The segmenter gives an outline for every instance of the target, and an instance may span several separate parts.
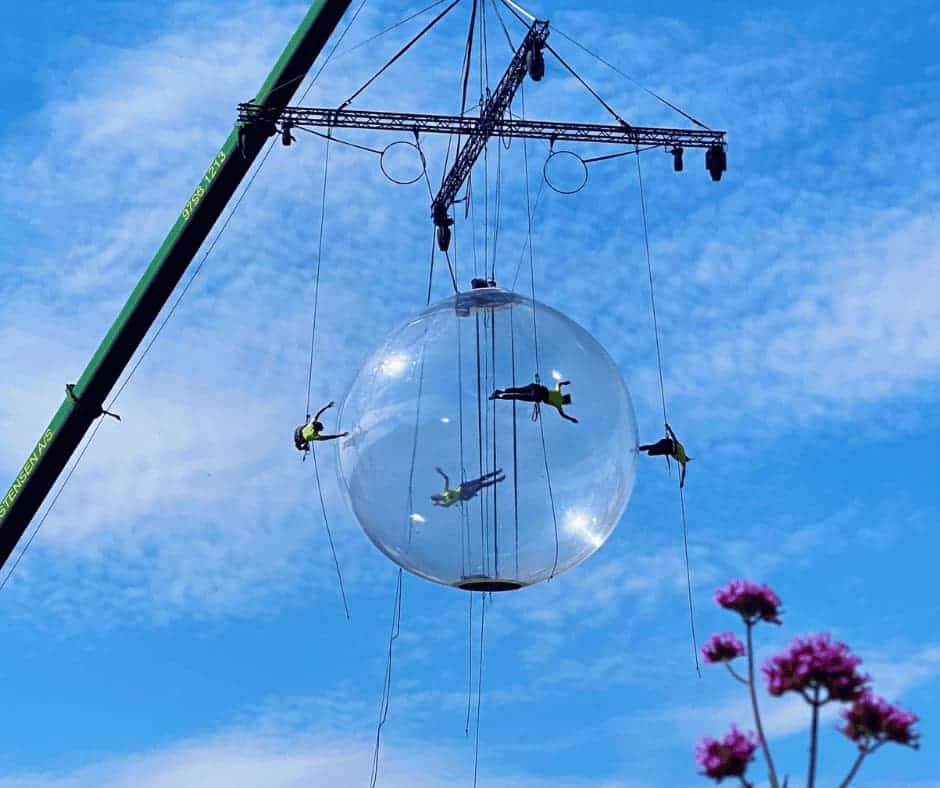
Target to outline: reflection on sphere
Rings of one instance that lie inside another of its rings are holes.
[[[542,581],[583,561],[606,541],[626,507],[634,483],[637,431],[630,395],[611,357],[585,330],[553,308],[498,288],[484,288],[457,295],[432,306],[395,329],[361,367],[340,412],[341,429],[351,434],[338,442],[339,468],[352,511],[373,543],[398,565],[429,580],[472,590],[509,590]],[[550,404],[540,405],[540,418],[534,421],[532,403],[488,399],[493,390],[533,384],[538,367],[542,384],[553,389],[558,381],[570,380],[571,403],[563,408],[580,423],[566,422]],[[438,469],[449,477],[449,488]]]

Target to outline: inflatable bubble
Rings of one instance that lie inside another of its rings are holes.
[[[637,431],[630,395],[613,360],[591,335],[557,310],[514,293],[495,288],[481,288],[436,303],[394,330],[360,369],[340,410],[340,425],[350,436],[337,441],[340,471],[350,507],[370,540],[395,563],[417,575],[445,585],[480,591],[512,590],[542,581],[583,561],[606,541],[624,512],[634,484]],[[553,405],[491,398],[498,389],[506,396],[538,397],[555,390],[571,396],[569,404],[551,395],[577,423],[566,420]],[[540,390],[533,387],[538,369]]]

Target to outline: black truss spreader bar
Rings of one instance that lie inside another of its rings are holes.
[[[721,131],[563,122],[559,121],[526,120],[504,117],[493,122],[491,136],[513,137],[557,141],[667,147],[704,148],[724,145],[726,132]],[[319,108],[287,107],[279,116],[281,123],[300,128],[336,128],[445,134],[469,135],[479,128],[480,117]],[[267,121],[273,122],[273,115],[254,103],[239,104],[239,120],[244,124]]]

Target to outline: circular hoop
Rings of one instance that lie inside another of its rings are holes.
[[[554,151],[548,156],[543,166],[543,177],[545,181],[553,191],[561,194],[570,195],[579,192],[586,186],[588,179],[588,171],[587,166],[583,158],[575,152],[563,149]],[[549,163],[557,156],[568,156],[573,158],[579,162],[583,171],[583,176],[581,182],[576,188],[570,189],[562,189],[553,184],[548,174],[548,169]]]
[[[427,163],[424,153],[418,145],[409,141],[404,140],[400,140],[391,143],[382,150],[380,157],[380,167],[382,172],[388,180],[399,185],[412,185],[427,173]],[[421,170],[415,177],[409,180],[401,180],[394,177],[386,170],[385,159],[386,155],[393,147],[403,145],[413,149],[417,152],[421,163]]]

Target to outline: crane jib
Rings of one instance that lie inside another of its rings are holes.
[[[107,397],[266,142],[270,130],[262,127],[249,134],[235,127],[198,182],[166,238],[76,384],[68,394],[0,502],[0,566],[5,564],[33,517],[92,424],[101,413],[102,404]],[[315,0],[260,89],[254,101],[275,117],[287,106],[350,4],[351,0]]]

